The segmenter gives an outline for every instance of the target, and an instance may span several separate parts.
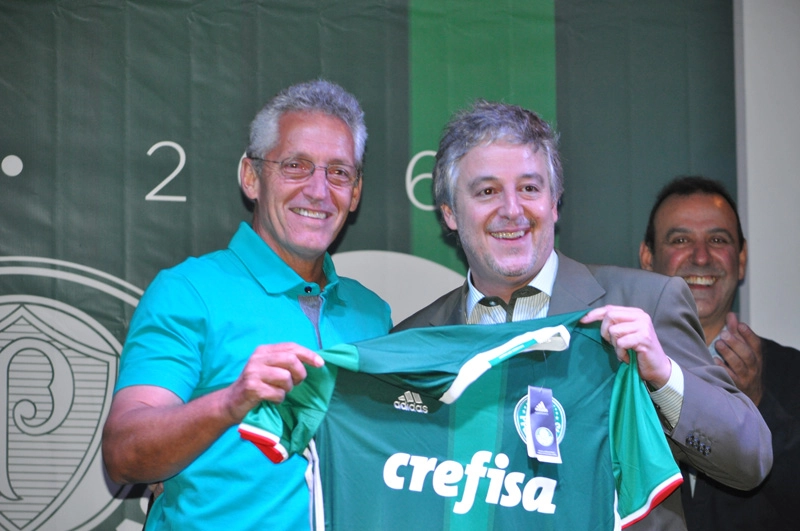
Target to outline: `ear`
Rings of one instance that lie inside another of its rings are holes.
[[[453,211],[449,205],[443,204],[441,207],[441,211],[445,222],[448,228],[454,231],[458,230],[456,221],[456,217]]]
[[[353,190],[350,202],[349,212],[355,212],[359,204],[362,190],[363,177],[361,177],[354,183]]]
[[[257,200],[260,187],[259,177],[253,165],[253,161],[248,158],[244,158],[241,163],[239,178],[241,188],[246,197],[253,201]]]
[[[643,240],[640,244],[639,252],[640,266],[641,268],[649,271],[653,271],[652,263],[653,261],[653,256],[651,251]]]
[[[746,274],[746,270],[748,250],[747,242],[746,239],[743,243],[742,249],[739,253],[739,275],[738,277],[739,281],[744,280]]]

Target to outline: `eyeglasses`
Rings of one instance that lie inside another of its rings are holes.
[[[327,166],[318,166],[308,160],[300,158],[289,158],[282,161],[275,161],[252,156],[247,157],[253,160],[278,164],[280,169],[280,173],[286,180],[294,182],[303,182],[313,175],[317,168],[325,170],[326,179],[331,185],[343,187],[354,185],[360,175],[360,169],[350,165],[344,164],[331,164]]]

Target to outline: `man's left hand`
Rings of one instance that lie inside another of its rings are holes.
[[[736,385],[743,392],[758,406],[763,396],[762,374],[763,368],[763,358],[761,348],[761,340],[746,323],[739,322],[734,313],[729,313],[726,318],[726,325],[727,329],[723,330],[714,346],[723,360],[715,358],[715,362],[726,369]]]
[[[663,387],[668,381],[672,371],[671,362],[664,352],[656,334],[649,314],[638,308],[607,305],[590,311],[581,320],[582,324],[601,321],[601,334],[615,349],[618,359],[626,363],[630,363],[628,348],[636,351],[640,377],[655,389]]]

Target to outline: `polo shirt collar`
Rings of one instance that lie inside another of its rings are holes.
[[[229,245],[229,249],[237,256],[244,266],[268,294],[290,294],[296,296],[307,296],[320,295],[322,291],[317,283],[305,281],[278,256],[272,249],[252,228],[247,222],[241,222]],[[338,288],[338,279],[331,256],[326,252],[324,256],[323,271],[327,279],[326,295],[335,293]]]

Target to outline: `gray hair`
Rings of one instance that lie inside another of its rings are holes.
[[[439,146],[433,171],[434,196],[437,208],[445,204],[455,211],[454,198],[455,184],[458,178],[458,163],[472,149],[480,145],[487,145],[500,141],[521,145],[529,145],[534,153],[542,149],[547,157],[551,194],[554,203],[559,200],[563,192],[562,167],[557,147],[558,137],[550,125],[536,113],[515,105],[487,101],[480,99],[475,102],[471,108],[457,112],[445,127]]]
[[[286,112],[319,112],[341,119],[349,128],[353,137],[356,165],[361,168],[367,135],[367,131],[364,119],[364,113],[355,97],[336,84],[326,80],[320,79],[291,86],[285,89],[272,98],[259,112],[251,123],[250,134],[250,142],[247,152],[249,156],[262,156],[274,148],[279,143],[279,120]]]

